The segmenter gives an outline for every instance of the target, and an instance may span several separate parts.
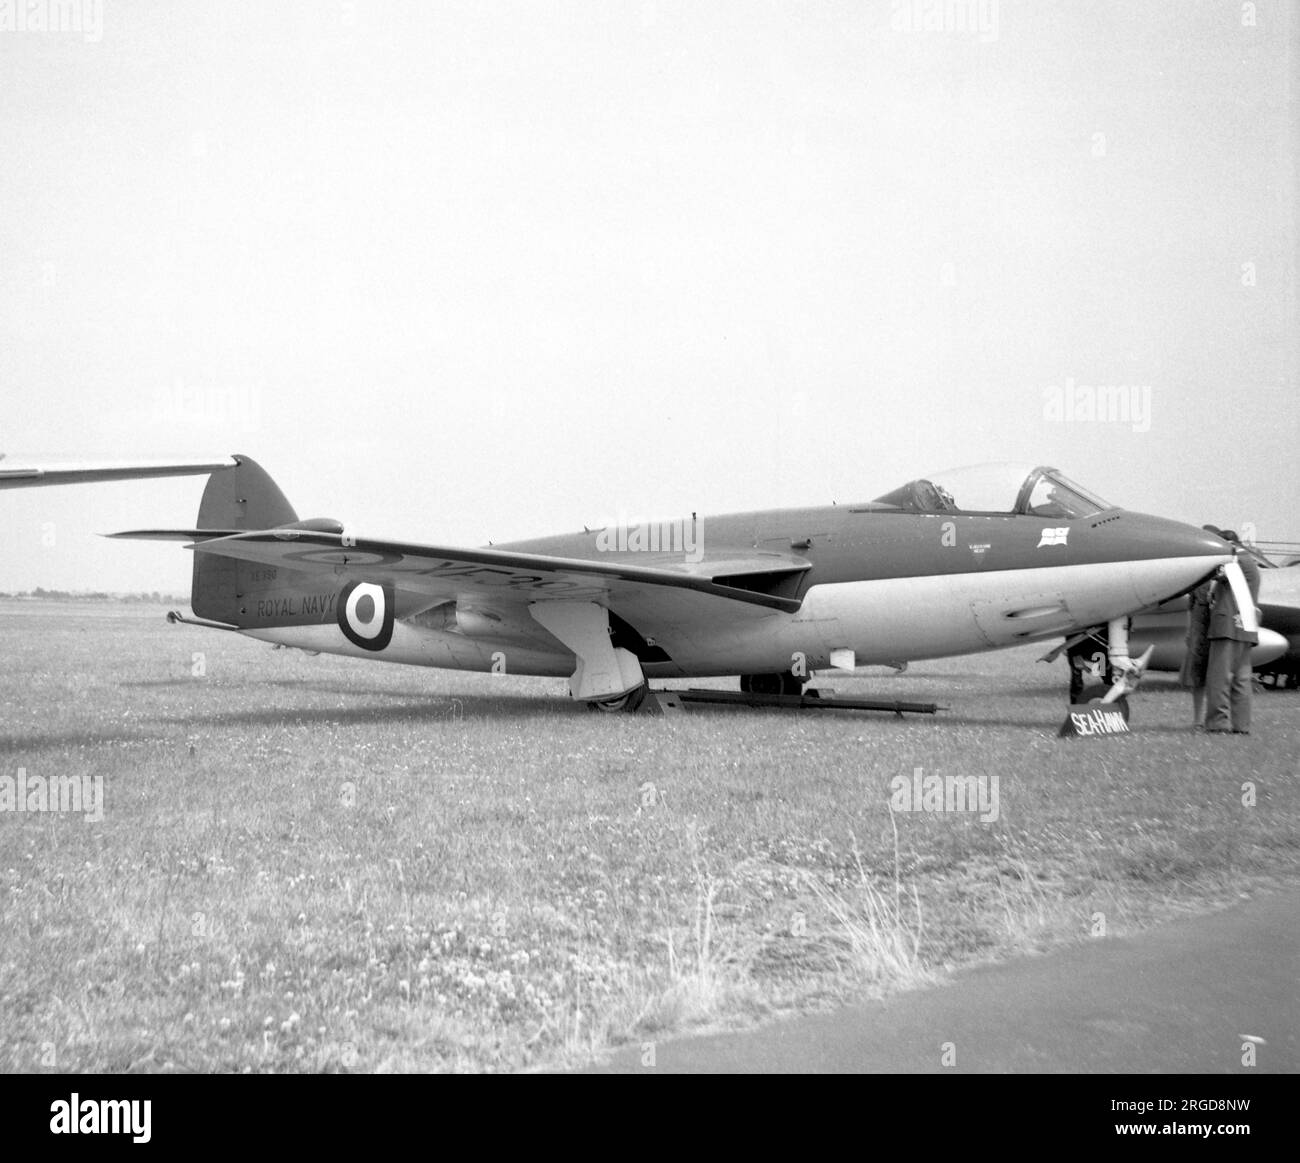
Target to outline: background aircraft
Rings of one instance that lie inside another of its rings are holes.
[[[1290,688],[1300,686],[1300,567],[1280,567],[1256,547],[1247,546],[1261,568],[1259,645],[1251,651],[1252,668],[1266,683]],[[1131,634],[1131,649],[1141,650],[1150,645],[1154,647],[1149,669],[1164,671],[1180,671],[1184,657],[1188,604],[1184,595],[1134,614]]]
[[[24,465],[10,461],[0,454],[0,489],[8,489],[186,475],[199,475],[234,466],[233,460],[168,462],[156,461],[128,463],[101,462],[97,463],[83,462],[61,464],[50,467]]]
[[[1188,590],[1232,560],[1231,546],[1204,530],[1114,507],[1049,468],[1002,464],[974,466],[908,482],[870,503],[749,513],[597,530],[474,549],[364,538],[331,519],[301,520],[270,477],[249,457],[236,456],[237,467],[212,472],[194,529],[134,531],[113,536],[186,542],[195,553],[191,606],[202,622],[274,643],[385,661],[482,671],[570,677],[571,695],[605,709],[633,709],[644,697],[647,679],[740,674],[742,690],[796,694],[814,669],[937,657],[1015,646],[1117,619]]]

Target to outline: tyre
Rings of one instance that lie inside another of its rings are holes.
[[[649,689],[647,683],[643,683],[631,691],[612,699],[604,700],[593,700],[588,704],[591,709],[608,713],[621,712],[632,713],[639,709],[644,702]]]

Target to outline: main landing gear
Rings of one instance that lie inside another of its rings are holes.
[[[622,695],[611,699],[589,701],[588,706],[591,710],[609,713],[620,712],[633,713],[639,710],[649,694],[648,682],[641,685]]]
[[[740,675],[740,691],[745,694],[796,696],[802,696],[807,679],[795,675],[792,672]],[[621,712],[633,713],[641,709],[647,699],[652,697],[648,682],[643,684],[622,695],[608,699],[588,700],[589,709],[606,713]]]
[[[788,671],[783,673],[740,675],[740,690],[744,693],[771,695],[801,695],[807,680]]]

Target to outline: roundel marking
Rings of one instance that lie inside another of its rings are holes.
[[[293,560],[316,564],[345,565],[369,565],[392,564],[402,561],[401,555],[386,551],[362,551],[354,549],[330,549],[305,550],[282,554],[283,560]]]
[[[338,624],[350,642],[369,651],[381,651],[391,642],[394,624],[394,597],[392,586],[361,582],[353,582],[344,587],[337,600]]]

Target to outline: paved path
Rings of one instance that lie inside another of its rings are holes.
[[[955,1072],[984,1073],[1022,1072],[1247,1073],[1300,1072],[1300,891],[1271,892],[1211,915],[1175,921],[1132,937],[1097,941],[1044,956],[961,972],[947,985],[818,1016],[792,1018],[755,1031],[659,1042],[654,1046],[655,1072],[939,1072],[942,1043],[955,1044]],[[606,1070],[645,1073],[640,1045],[620,1050]],[[1260,1038],[1254,1071],[1242,1067],[1243,1035]]]

